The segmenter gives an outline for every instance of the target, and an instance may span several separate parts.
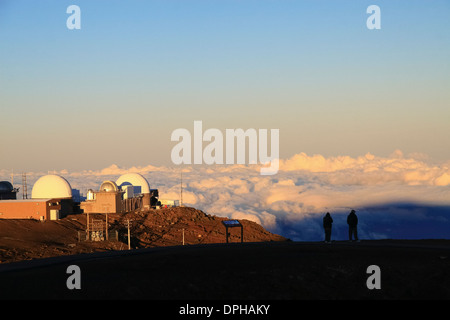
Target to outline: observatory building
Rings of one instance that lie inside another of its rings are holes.
[[[151,199],[156,190],[151,190],[148,182],[142,175],[135,173],[121,175],[116,182],[112,181],[104,181],[101,185],[98,191],[88,190],[86,201],[80,203],[80,209],[82,209],[84,213],[124,213],[139,210],[150,209]]]
[[[16,199],[16,195],[18,191],[18,189],[14,188],[12,184],[8,181],[0,181],[0,200],[9,200]]]
[[[40,177],[34,184],[31,195],[31,199],[25,199],[17,200],[16,196],[18,189],[15,189],[12,184],[7,181],[0,181],[0,219],[21,219],[56,220],[79,211],[86,213],[122,213],[135,211],[146,210],[159,204],[158,197],[158,189],[151,189],[148,182],[142,175],[135,173],[121,175],[117,181],[106,180],[102,183],[98,191],[88,190],[85,201],[79,202],[81,200],[74,198],[75,191],[66,179],[58,175],[51,174]]]
[[[135,173],[124,174],[124,175],[120,176],[116,183],[120,188],[124,189],[128,189],[132,186],[132,191],[134,195],[137,195],[142,198],[142,209],[150,209],[150,204],[151,194],[150,187],[148,182],[142,175]]]
[[[0,201],[0,218],[13,219],[20,219],[55,220],[59,219],[69,214],[73,213],[73,209],[74,205],[72,197],[72,190],[68,181],[59,175],[46,175],[39,178],[34,185],[32,191],[31,199],[16,200],[16,197]]]
[[[104,181],[101,185],[98,191],[88,190],[87,195],[86,201],[80,203],[80,209],[85,213],[110,213],[123,212],[122,206],[123,193],[118,187],[115,182],[111,181]]]

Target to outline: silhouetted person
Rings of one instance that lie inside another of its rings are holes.
[[[358,241],[357,230],[358,219],[356,215],[355,210],[351,210],[351,211],[347,218],[347,222],[349,226],[349,241],[352,241],[352,236],[354,236],[354,240],[357,241]]]
[[[323,225],[325,232],[325,241],[326,243],[330,243],[332,226],[333,220],[329,212],[327,212],[323,219]]]

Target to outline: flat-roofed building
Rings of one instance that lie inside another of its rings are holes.
[[[67,180],[60,176],[56,175],[46,175],[39,178],[35,183],[32,190],[32,199],[21,199],[23,200],[1,198],[0,203],[0,219],[26,219],[49,220],[56,220],[64,217],[68,214],[72,214],[74,205],[72,197],[72,190],[70,185]],[[12,185],[8,186],[3,184],[5,191],[7,186],[11,189]]]
[[[0,201],[0,219],[25,219],[48,220],[58,220],[61,216],[61,211],[62,207],[60,199],[48,199],[34,199],[12,200],[4,200]]]
[[[101,185],[99,191],[92,191],[91,189],[86,200],[86,201],[80,203],[80,209],[85,213],[120,213],[124,212],[123,207],[123,194],[124,192],[119,189],[115,182],[111,181],[104,181]]]

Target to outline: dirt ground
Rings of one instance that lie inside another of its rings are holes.
[[[225,218],[209,215],[199,210],[188,207],[176,207],[125,214],[109,214],[108,217],[110,234],[117,231],[119,241],[80,241],[79,232],[84,232],[86,228],[87,214],[74,214],[57,221],[13,220],[0,219],[0,264],[5,263],[67,255],[108,251],[128,250],[127,226],[130,219],[130,245],[133,249],[142,248],[179,245],[183,244],[183,233],[185,245],[226,242],[226,230],[222,222]],[[251,221],[241,220],[244,232],[244,241],[248,242],[269,241],[285,241],[285,238],[267,231],[259,225]],[[229,228],[229,242],[241,242],[240,228]],[[89,220],[106,221],[106,215],[99,214],[89,214]],[[84,233],[80,233],[82,238]]]

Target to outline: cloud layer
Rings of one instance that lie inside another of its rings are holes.
[[[142,174],[149,180],[151,187],[160,189],[160,198],[180,199],[180,177],[183,170],[183,203],[215,215],[255,221],[271,231],[295,240],[323,240],[322,216],[327,212],[331,213],[335,221],[332,238],[338,240],[347,239],[346,215],[353,207],[360,218],[359,233],[361,238],[370,239],[393,238],[450,238],[450,163],[431,164],[425,155],[418,154],[405,156],[398,150],[388,157],[378,157],[369,153],[359,157],[340,156],[330,157],[300,153],[281,161],[278,174],[271,176],[261,176],[258,165],[185,166],[181,167],[157,167],[150,165],[142,167],[122,168],[115,165],[96,171],[69,172],[65,170],[56,173],[65,177],[72,185],[83,193],[90,188],[97,189],[103,180],[116,180],[122,173],[135,172]],[[28,173],[29,185],[46,173]],[[0,170],[0,178],[9,180],[10,171]]]

